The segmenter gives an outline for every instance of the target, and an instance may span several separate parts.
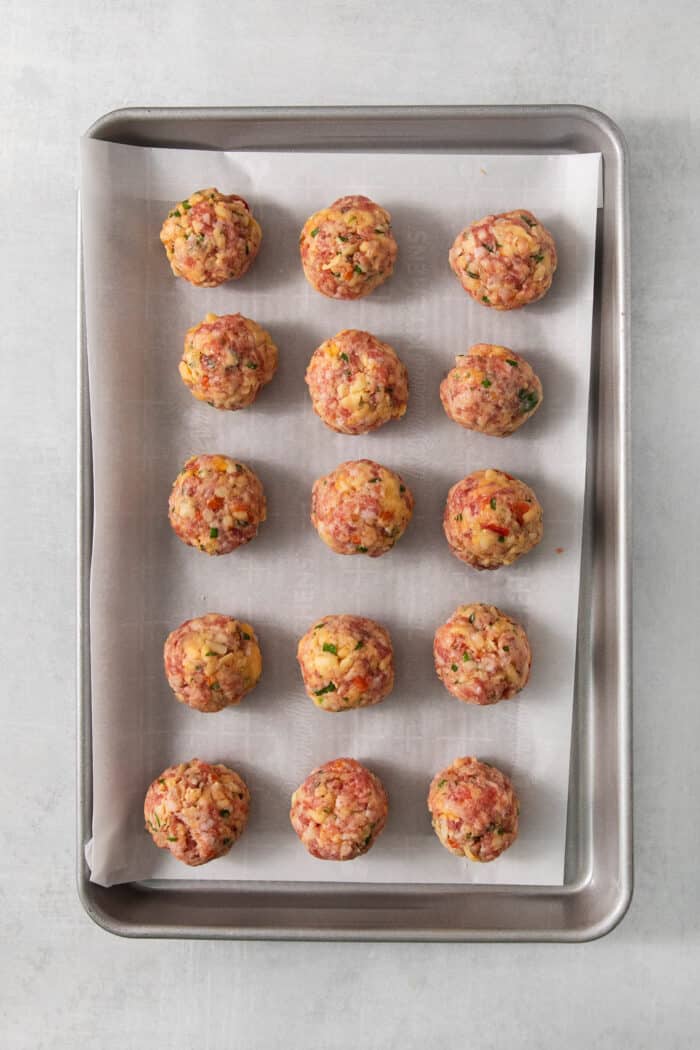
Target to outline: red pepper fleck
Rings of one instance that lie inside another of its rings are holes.
[[[514,514],[520,525],[523,524],[524,515],[531,509],[532,505],[525,502],[519,501],[514,504],[512,508]]]
[[[224,504],[224,501],[221,497],[215,496],[207,502],[207,507],[211,510],[215,512],[223,508]]]
[[[510,531],[507,527],[503,526],[493,523],[487,523],[482,527],[504,537],[509,535]]]

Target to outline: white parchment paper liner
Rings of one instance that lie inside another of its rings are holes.
[[[594,248],[600,155],[524,156],[231,153],[133,148],[85,140],[82,149],[82,199],[89,368],[95,480],[95,523],[91,597],[91,629],[94,790],[93,838],[88,851],[93,880],[104,885],[152,877],[209,879],[561,885],[563,878],[590,364]],[[167,765],[196,756],[230,764],[244,776],[254,797],[249,828],[227,858],[190,870],[155,848],[143,829],[142,804],[147,784]],[[411,399],[406,419],[365,437],[335,436],[313,414],[303,378],[309,355],[321,341],[344,327],[366,328],[394,345],[410,369]],[[447,251],[458,229],[481,215],[519,207],[532,209],[556,236],[560,264],[552,290],[540,304],[506,314],[482,308],[465,295],[447,267]],[[366,193],[391,211],[400,250],[395,276],[365,301],[329,302],[306,285],[298,258],[298,234],[307,215],[349,191]],[[531,682],[518,699],[480,710],[451,699],[433,673],[432,632],[461,602],[491,601],[524,622],[535,654]],[[448,551],[440,524],[448,486],[474,469],[502,468],[532,484],[545,509],[544,541],[515,567],[481,575],[460,564]],[[394,551],[378,560],[334,556],[318,539],[307,518],[312,481],[345,459],[371,457],[402,473],[417,499],[414,521]],[[387,829],[367,856],[346,865],[314,861],[298,842],[287,819],[291,792],[315,765],[342,754],[359,757],[382,777],[392,802]],[[393,635],[397,666],[396,690],[382,705],[335,716],[318,711],[305,696],[295,660],[296,640],[314,621],[331,612],[356,612],[382,621]],[[163,639],[180,621],[208,610],[229,613],[252,621],[261,639],[265,671],[260,686],[236,709],[205,716],[174,702],[161,669]],[[258,472],[267,490],[269,517],[255,542],[229,556],[211,559],[179,543],[167,523],[169,486],[188,454],[219,451],[242,459]],[[196,289],[171,276],[157,233],[171,203],[209,184],[246,197],[263,226],[262,253],[245,279],[213,290]],[[425,799],[432,774],[463,754],[474,754],[503,768],[513,778],[522,803],[520,839],[498,862],[483,866],[458,860],[441,848],[430,827]],[[280,371],[252,408],[233,415],[194,401],[176,373],[185,331],[208,312],[242,312],[269,328],[280,349]],[[527,356],[544,382],[544,407],[518,434],[504,440],[471,434],[450,423],[439,406],[438,383],[458,352],[479,340],[507,345]]]

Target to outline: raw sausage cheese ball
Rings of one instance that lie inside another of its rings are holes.
[[[550,288],[557,265],[557,254],[553,238],[549,232],[530,211],[517,210],[496,215],[489,215],[465,228],[456,238],[449,253],[450,266],[465,290],[476,301],[497,310],[515,309],[540,300]]]
[[[428,808],[432,816],[432,824],[439,841],[453,854],[481,862],[492,861],[513,844],[518,835],[519,802],[509,778],[498,769],[471,757],[459,758],[432,779],[428,797]]]
[[[253,216],[246,201],[238,195],[224,195],[213,187],[194,193],[187,199],[174,206],[162,226],[160,237],[175,277],[182,277],[194,285],[202,287],[215,287],[227,281],[238,279],[246,273],[258,253],[262,235],[260,226]]]
[[[169,501],[169,515],[172,528],[182,541],[210,555],[226,554],[255,538],[259,525],[266,519],[266,502],[262,484],[256,474],[243,464],[221,455],[198,455],[190,458],[185,464],[173,485]]]
[[[448,691],[460,700],[477,705],[488,705],[512,698],[527,684],[531,665],[531,651],[527,636],[521,625],[492,605],[476,603],[459,607],[448,620],[436,630],[433,647],[435,667],[438,676]]]
[[[385,628],[371,619],[349,615],[330,615],[317,622],[299,641],[297,656],[307,693],[317,706],[327,711],[337,712],[377,704],[389,694],[394,684],[393,648],[390,637]]]
[[[539,543],[543,532],[542,509],[532,489],[523,482],[500,470],[488,469],[474,472],[453,486],[448,493],[443,520],[443,528],[452,553],[461,560],[477,569],[495,569],[512,563]]]
[[[164,661],[167,680],[178,700],[197,710],[208,713],[217,712],[228,706],[237,705],[257,683],[262,673],[262,658],[255,632],[250,625],[221,614],[210,613],[185,622],[168,635],[164,648]]]
[[[277,368],[278,351],[268,332],[255,322],[239,314],[219,316],[209,312],[201,323],[189,329],[185,337],[183,356],[179,366],[180,376],[195,398],[219,409],[238,410],[252,404],[260,391],[273,377]]]
[[[312,356],[306,372],[306,379],[315,412],[331,428],[340,433],[351,435],[363,434],[376,429],[393,419],[402,417],[406,412],[408,396],[408,377],[406,367],[391,346],[380,341],[369,332],[345,329],[318,347]]]
[[[222,764],[210,764],[196,759],[167,768],[152,782],[145,797],[144,812],[146,827],[158,847],[168,849],[176,859],[190,866],[198,866],[225,855],[244,831],[248,820],[251,793],[238,773]]]
[[[293,828],[310,854],[318,859],[340,861],[351,860],[366,853],[384,828],[388,812],[388,796],[379,778],[354,758],[337,758],[314,770],[292,795],[290,817]]]
[[[389,213],[364,195],[350,195],[337,200],[329,207],[315,213],[306,221],[301,234],[300,245],[301,260],[306,278],[315,289],[331,299],[354,300],[369,294],[391,275],[397,255],[397,245],[391,231],[391,218]]]
[[[381,556],[391,549],[404,532],[412,516],[414,501],[412,494],[398,474],[370,460],[362,460],[344,462],[328,475],[317,480],[312,489],[311,519],[321,538],[337,554],[366,554],[370,557]]]
[[[542,401],[542,384],[526,360],[508,348],[490,344],[476,344],[464,355],[458,355],[455,360],[455,366],[441,382],[440,397],[446,413],[455,422],[468,429],[494,436],[505,436],[512,433],[534,414]]]

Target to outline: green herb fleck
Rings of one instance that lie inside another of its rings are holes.
[[[257,363],[253,362],[246,362],[246,367],[253,370],[257,369]]]
[[[533,258],[536,263],[540,263],[544,260],[544,255],[541,253],[533,253],[531,257]]]
[[[451,666],[451,670],[455,673],[458,669],[458,665],[453,663]]]
[[[181,212],[177,209],[174,210],[170,212],[169,213],[169,217],[181,217]]]
[[[348,355],[344,352],[339,353],[340,360],[341,359],[347,363],[349,363],[349,359]]]
[[[437,787],[438,789],[444,786],[447,781],[445,777],[438,782]]]
[[[523,388],[518,391],[518,397],[521,403],[521,409],[522,413],[530,412],[535,408],[538,403],[539,398],[536,392]]]
[[[481,298],[484,303],[490,304],[490,300],[487,295],[483,295]]]
[[[164,779],[159,779],[158,783],[162,786],[165,787],[166,787],[166,783]]]
[[[510,647],[506,645],[502,647],[505,652],[509,652],[510,651]]]
[[[526,216],[522,214],[520,216],[523,221],[528,225],[528,227],[532,228],[537,225],[537,223],[531,220]]]
[[[318,624],[312,629],[315,631],[320,629],[326,625],[323,622]]]
[[[167,836],[167,841],[174,842],[176,842],[177,841],[177,837],[175,836]]]
[[[363,640],[359,640],[356,645],[355,647],[355,651],[360,650],[364,645],[365,644]]]
[[[191,209],[192,205],[187,201],[183,201],[180,206],[182,207],[185,212],[187,212]]]
[[[206,653],[205,651],[205,657],[209,657],[218,655],[211,651],[207,651]]]
[[[330,643],[324,643],[322,647],[322,651],[332,653],[333,655],[337,655],[337,645]]]
[[[353,268],[355,273],[358,274],[363,275],[365,271],[363,271],[359,265],[355,264]]]
[[[489,253],[494,253],[496,248],[486,244],[483,245]]]
[[[248,632],[242,631],[241,633],[244,640],[251,640],[251,636]]]
[[[468,651],[464,651],[463,656],[463,662],[467,662],[471,661],[471,657]]]
[[[220,683],[216,682],[215,682],[211,684],[211,690],[214,691],[220,691],[221,687]]]
[[[319,690],[314,693],[314,696],[319,697],[324,695],[330,693],[336,692],[336,686],[331,680],[327,685],[323,687]]]
[[[368,549],[366,546],[361,546],[361,545],[356,547],[356,552],[361,553],[366,553]]]
[[[211,526],[209,535],[211,539],[215,539],[218,538],[218,528],[214,527],[212,527]]]
[[[495,510],[496,508],[496,500],[493,496],[490,500],[490,505],[491,509]]]
[[[348,238],[345,236],[339,234],[338,237],[339,240],[344,243],[348,241]]]
[[[312,237],[316,237],[319,232],[319,227],[317,227],[310,231],[311,238]]]
[[[486,378],[482,381],[481,386],[487,389],[492,385],[492,382],[487,378]]]
[[[471,271],[467,268],[465,268],[465,271],[470,278],[475,280],[479,280],[479,276],[476,272]]]
[[[505,542],[505,538],[503,535],[499,535],[498,537],[498,541],[499,543],[503,543]]]

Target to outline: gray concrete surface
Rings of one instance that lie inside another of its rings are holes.
[[[700,414],[698,410],[699,78],[700,8],[691,0],[655,4],[648,2],[435,3],[309,0],[302,6],[273,2],[140,2],[5,0],[0,37],[0,118],[3,300],[1,409],[5,435],[0,454],[3,493],[2,538],[2,831],[0,862],[0,1045],[9,1048],[188,1048],[426,1048],[437,1046],[667,1050],[696,1046],[700,1020],[698,890],[700,847],[697,791],[700,708],[697,697]],[[582,946],[153,943],[116,940],[92,925],[80,909],[73,883],[74,774],[74,231],[78,136],[98,115],[117,106],[149,104],[314,104],[323,103],[586,103],[618,120],[630,143],[632,164],[635,590],[636,896],[625,922],[603,941]]]

